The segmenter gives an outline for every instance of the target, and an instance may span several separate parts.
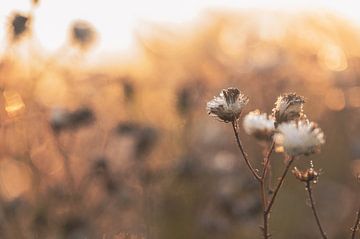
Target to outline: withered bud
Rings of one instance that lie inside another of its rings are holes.
[[[180,115],[186,115],[191,111],[194,101],[192,94],[193,93],[191,88],[189,87],[182,87],[177,93],[177,97],[176,108]]]
[[[133,82],[128,78],[126,78],[121,81],[121,83],[125,100],[128,102],[132,102],[134,100],[135,92],[135,88]]]
[[[33,6],[37,6],[39,4],[39,0],[32,0],[32,4]]]
[[[109,168],[107,159],[103,157],[99,157],[101,158],[98,158],[94,161],[92,166],[92,170],[95,175],[104,175],[108,174],[108,172]]]
[[[57,108],[53,109],[53,111],[51,115],[50,124],[53,130],[57,133],[61,131],[61,130],[72,129],[77,129],[83,126],[86,126],[92,123],[95,119],[95,117],[91,109],[90,109],[86,107],[83,107],[71,112],[64,109]]]
[[[294,168],[292,171],[293,174],[299,181],[309,183],[309,182],[316,183],[317,183],[318,177],[319,177],[319,173],[313,168],[306,169],[305,171],[301,171],[295,167]]]
[[[120,136],[129,136],[134,137],[135,141],[135,156],[138,158],[142,158],[142,156],[144,156],[148,153],[149,153],[156,143],[159,137],[158,131],[154,128],[147,126],[143,126],[139,124],[131,122],[122,122],[115,128],[115,132]]]
[[[11,17],[10,23],[9,30],[10,31],[12,40],[17,40],[26,33],[29,27],[30,18],[27,16],[23,14],[18,13],[14,13]]]
[[[306,117],[303,113],[303,105],[305,102],[304,97],[300,96],[295,93],[288,93],[282,95],[278,97],[277,101],[275,103],[275,108],[271,111],[273,111],[273,115],[275,119],[275,127],[284,122],[287,122],[300,119]]]
[[[79,20],[79,21],[74,22],[71,28],[71,33],[70,31],[71,36],[71,40],[74,44],[83,49],[86,49],[94,43],[96,39],[96,32],[91,24],[85,21],[83,21]]]

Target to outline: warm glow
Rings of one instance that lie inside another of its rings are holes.
[[[330,89],[325,96],[325,102],[328,108],[335,111],[339,111],[343,109],[345,106],[345,99],[343,91],[341,89],[333,88],[334,89]]]
[[[360,107],[360,87],[353,87],[349,89],[347,93],[348,94],[348,98],[350,106],[355,107]]]
[[[335,71],[342,71],[346,69],[347,67],[347,63],[346,56],[344,52],[340,47],[333,44],[325,44],[319,51],[318,56],[319,54],[320,63],[322,64],[330,70]]]
[[[25,107],[25,105],[19,93],[18,93],[14,91],[4,91],[3,95],[4,95],[5,100],[6,104],[5,109],[9,116],[12,117],[18,115]]]
[[[194,1],[190,0],[178,1],[155,0],[151,1],[137,0],[122,2],[113,0],[103,1],[72,0],[52,1],[40,0],[40,6],[33,11],[36,15],[34,29],[36,33],[36,37],[43,47],[51,51],[61,48],[67,40],[68,27],[74,20],[81,19],[91,22],[100,34],[100,41],[96,53],[109,54],[116,52],[127,52],[134,47],[135,38],[134,34],[142,30],[145,22],[168,24],[184,24],[197,18],[205,11],[211,9],[220,10],[225,8],[233,10],[236,9],[262,9],[277,10],[298,11],[302,9],[327,9],[339,13],[356,22],[360,22],[360,15],[355,11],[359,6],[359,2],[355,0],[348,0],[345,5],[342,1],[325,1],[327,0],[313,1],[309,0],[296,2],[283,0],[267,1],[261,0],[249,1],[224,0],[226,1],[214,0],[206,0]],[[19,10],[25,12],[31,8],[30,0],[4,0],[1,5],[0,18],[0,25],[4,27],[11,12]],[[263,37],[269,37],[269,32],[273,36],[273,30],[270,32],[267,29],[273,28],[272,23],[265,19],[266,26],[261,30]],[[3,28],[0,28],[0,39],[5,39],[5,33]],[[274,31],[278,34],[279,28]]]

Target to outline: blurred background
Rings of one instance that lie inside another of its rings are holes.
[[[91,1],[3,0],[0,15],[0,238],[65,238],[138,239],[260,238],[261,210],[257,184],[247,170],[237,149],[231,126],[208,117],[205,108],[206,102],[223,89],[232,86],[240,88],[251,99],[243,114],[256,109],[269,113],[280,93],[295,92],[306,97],[305,113],[323,129],[327,141],[320,154],[302,158],[295,163],[300,168],[309,167],[310,159],[322,173],[314,192],[319,213],[330,238],[348,238],[359,202],[358,196],[359,186],[354,176],[360,172],[360,17],[355,10],[359,4],[355,1],[191,1],[171,2],[162,0],[121,2],[111,1]],[[303,185],[289,175],[271,214],[271,229],[274,238],[319,238]],[[261,166],[263,151],[269,146],[248,136],[240,128],[240,135],[247,151],[257,167]],[[276,180],[283,167],[283,154],[273,154],[272,181]]]

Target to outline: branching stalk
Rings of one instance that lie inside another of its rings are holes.
[[[275,144],[273,141],[264,159],[264,167],[260,175],[256,169],[252,166],[248,157],[244,149],[237,131],[237,122],[233,120],[232,126],[237,143],[246,164],[250,171],[254,177],[259,183],[260,189],[260,193],[263,209],[263,227],[262,227],[264,239],[268,239],[270,237],[269,230],[269,217],[272,207],[280,189],[289,170],[291,165],[295,158],[293,157],[288,161],[283,173],[269,202],[269,204],[267,198],[265,184],[268,170],[270,163],[270,157],[274,149]]]

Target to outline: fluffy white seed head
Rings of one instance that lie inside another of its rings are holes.
[[[247,134],[251,135],[260,140],[270,140],[274,132],[275,128],[274,124],[274,120],[272,117],[268,117],[266,113],[260,113],[259,109],[254,111],[250,112],[244,117],[243,124],[244,129]]]
[[[216,97],[212,100],[207,103],[207,111],[209,115],[217,117],[221,120],[225,122],[231,122],[239,118],[241,112],[247,103],[248,103],[249,99],[248,97],[241,93],[239,89],[230,87],[232,88],[223,89],[219,96]]]
[[[324,134],[323,132],[315,123],[306,121],[305,119],[300,121],[294,122],[295,121],[280,124],[277,129],[277,133],[274,135],[274,139],[277,146],[277,151],[279,152],[285,151],[289,156],[309,155],[315,153],[319,151],[321,145],[325,143]]]

